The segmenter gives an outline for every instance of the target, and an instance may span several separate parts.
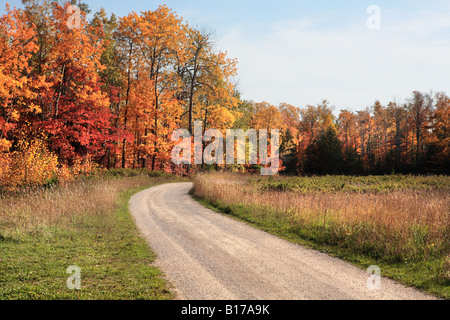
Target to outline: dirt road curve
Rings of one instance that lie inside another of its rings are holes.
[[[381,279],[381,290],[368,290],[367,283],[369,275],[364,271],[342,261],[288,242],[212,211],[202,206],[191,198],[188,193],[192,186],[191,182],[158,186],[135,195],[130,202],[130,208],[138,226],[158,256],[156,265],[160,267],[174,287],[179,299],[200,300],[345,300],[360,299],[364,300],[397,299],[432,299],[429,296],[386,279]]]

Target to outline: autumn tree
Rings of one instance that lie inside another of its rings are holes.
[[[432,122],[431,126],[433,133],[430,143],[434,152],[431,156],[430,160],[433,171],[449,173],[450,163],[450,98],[445,93],[441,92],[441,93],[436,94],[436,102],[434,115],[432,117]]]
[[[416,142],[415,153],[415,162],[416,166],[420,165],[421,159],[421,154],[423,154],[423,145],[424,135],[429,124],[431,118],[433,103],[432,96],[429,94],[424,94],[418,91],[414,91],[412,97],[409,101],[408,107],[409,111],[411,117],[415,135]]]
[[[361,156],[358,152],[359,137],[357,129],[357,118],[356,114],[350,111],[346,110],[342,110],[340,113],[337,121],[338,125],[338,136],[342,144],[343,150],[343,156],[345,163],[345,172],[348,174],[358,174],[362,172],[362,161]]]
[[[391,133],[392,123],[388,113],[387,108],[380,103],[381,102],[377,100],[373,108],[373,114],[376,138],[375,150],[376,156],[376,161],[377,169],[380,173],[388,169],[385,165],[387,161],[388,152],[390,140],[389,137]]]
[[[184,36],[184,26],[181,19],[165,6],[160,6],[157,10],[143,12],[140,16],[134,12],[120,19],[115,36],[119,56],[123,57],[124,91],[121,117],[124,128],[134,135],[133,148],[134,158],[136,158],[136,152],[142,156],[142,160],[134,160],[146,165],[146,158],[150,156],[150,167],[155,170],[157,158],[167,160],[171,131],[178,127],[179,117],[179,105],[177,95],[179,87],[175,64]],[[126,141],[124,139],[122,153],[122,167],[126,166]]]
[[[28,100],[27,105],[34,109],[20,125],[32,131],[42,130],[47,134],[50,150],[56,153],[61,161],[72,163],[78,157],[93,157],[97,159],[104,155],[104,146],[111,143],[109,102],[107,97],[102,91],[99,73],[103,68],[100,59],[102,52],[102,43],[99,30],[89,26],[83,11],[75,12],[71,11],[71,3],[66,2],[62,5],[56,2],[40,1],[23,1],[26,5],[24,12],[28,20],[28,28],[36,33],[35,39],[38,48],[29,59],[31,70],[29,74],[31,85],[26,86],[34,93],[34,97]],[[75,13],[76,18],[75,22],[71,21]]]
[[[185,111],[183,115],[187,117],[187,129],[192,135],[193,131],[193,122],[196,120],[203,120],[205,130],[207,127],[219,129],[230,128],[235,121],[234,112],[237,106],[238,100],[235,93],[235,86],[231,80],[236,74],[236,60],[227,58],[226,53],[219,52],[215,52],[214,44],[214,33],[208,31],[191,28],[186,29],[187,36],[186,43],[183,47],[182,55],[185,59],[179,59],[178,73],[183,84],[182,96],[185,103]],[[222,117],[223,121],[219,121]]]
[[[102,8],[95,13],[90,23],[94,30],[101,30],[102,50],[102,54],[100,58],[100,62],[105,68],[99,74],[101,81],[101,90],[106,93],[109,100],[109,108],[112,115],[111,119],[112,123],[110,130],[111,135],[115,137],[110,145],[106,149],[105,156],[99,160],[108,168],[115,167],[118,161],[117,153],[120,147],[120,143],[127,139],[128,135],[126,130],[122,127],[120,122],[121,106],[121,102],[123,95],[122,90],[125,85],[125,78],[122,73],[121,65],[123,57],[119,56],[119,50],[117,50],[117,40],[114,36],[118,26],[118,17],[113,13],[108,17],[105,10]]]
[[[391,144],[395,146],[395,168],[396,172],[402,172],[402,147],[403,143],[402,143],[404,135],[404,124],[406,120],[406,110],[403,105],[399,105],[395,102],[390,102],[387,108],[387,112],[391,122],[394,128],[393,140],[393,144]]]
[[[7,140],[13,140],[15,135],[14,132],[17,126],[25,120],[27,116],[41,113],[41,108],[32,102],[37,96],[36,90],[43,86],[43,78],[38,78],[33,81],[32,74],[32,68],[29,62],[32,57],[38,50],[38,46],[34,41],[36,33],[34,29],[30,28],[28,23],[28,19],[23,11],[17,9],[11,10],[7,5],[7,12],[4,16],[0,17],[0,144],[0,148],[5,149],[8,145]]]
[[[177,129],[182,128],[193,134],[195,121],[201,121],[203,134],[209,129],[218,129],[224,134],[229,129],[281,130],[280,150],[285,174],[313,173],[381,174],[395,172],[436,173],[449,172],[449,98],[444,92],[435,95],[414,91],[406,102],[392,101],[385,105],[379,101],[367,108],[353,111],[343,110],[337,116],[327,100],[300,109],[285,102],[276,107],[268,102],[243,101],[236,85],[237,60],[229,58],[227,53],[217,50],[213,32],[193,28],[167,6],[161,5],[155,10],[129,14],[123,17],[108,16],[102,8],[88,21],[89,6],[81,1],[22,0],[24,9],[6,8],[6,13],[0,17],[0,185],[5,187],[7,183],[40,185],[49,177],[51,172],[68,179],[97,166],[162,169],[174,170],[170,155],[174,144],[170,135]],[[201,141],[204,149],[214,142]],[[21,164],[30,168],[24,171],[20,168]],[[38,163],[37,167],[31,168],[31,162]]]
[[[300,140],[300,133],[299,129],[300,117],[300,108],[294,106],[286,103],[279,104],[279,108],[285,124],[284,129],[281,133],[281,138],[280,153],[281,159],[283,163],[284,169],[284,174],[296,174],[299,172],[298,153],[298,147]]]
[[[102,91],[107,92],[110,102],[110,109],[116,115],[120,106],[119,103],[119,91],[123,84],[123,80],[119,66],[120,60],[121,57],[117,54],[116,45],[117,45],[116,40],[114,37],[114,33],[118,26],[118,19],[116,15],[112,14],[108,17],[105,10],[102,8],[97,12],[96,12],[90,24],[94,29],[101,30],[101,37],[103,46],[100,61],[104,68],[99,74],[102,81]]]
[[[308,105],[300,110],[300,118],[299,127],[300,139],[298,146],[298,154],[297,154],[300,171],[303,171],[304,164],[307,160],[307,147],[312,144],[320,134],[330,128],[334,130],[336,129],[335,124],[335,117],[333,114],[333,109],[327,100],[324,100],[316,106]]]
[[[195,102],[196,94],[201,88],[204,94],[207,90],[214,91],[214,87],[204,81],[209,71],[212,63],[211,58],[213,44],[212,43],[212,33],[204,31],[202,32],[192,28],[187,28],[187,40],[183,55],[184,59],[180,59],[178,69],[178,73],[181,79],[185,84],[185,94],[187,102],[187,110],[185,113],[188,117],[188,131],[193,135],[194,109]],[[207,94],[202,95],[207,105],[208,103]]]

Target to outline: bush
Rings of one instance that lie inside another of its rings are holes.
[[[6,190],[15,190],[20,187],[36,187],[43,186],[48,181],[58,175],[58,157],[54,154],[48,151],[44,140],[35,138],[36,139],[28,140],[22,138],[18,143],[17,150],[10,154],[9,168],[4,168],[1,183]]]

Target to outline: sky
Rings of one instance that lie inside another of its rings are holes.
[[[391,101],[404,102],[411,97],[413,90],[450,93],[450,1],[444,0],[416,1],[352,0],[276,0],[169,0],[165,1],[115,0],[102,1],[96,0],[84,0],[94,12],[102,7],[109,13],[123,16],[133,11],[137,12],[156,9],[160,4],[165,4],[192,26],[215,31],[218,50],[226,51],[229,57],[238,59],[238,74],[236,80],[243,99],[274,104],[287,103],[300,107],[316,105],[326,98],[337,112],[344,109],[355,111],[371,106],[378,100],[385,105]],[[9,5],[21,7],[20,0],[9,0]],[[368,8],[374,6],[379,9],[379,14]]]

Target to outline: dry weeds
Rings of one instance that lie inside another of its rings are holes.
[[[77,182],[65,187],[61,187],[47,190],[39,190],[31,191],[11,198],[0,199],[0,230],[4,233],[12,230],[31,231],[37,228],[50,227],[58,224],[59,226],[70,224],[73,217],[79,217],[87,215],[98,215],[111,213],[116,204],[118,193],[124,190],[144,186],[149,184],[149,178],[139,177],[137,178],[109,179],[89,180]]]
[[[373,251],[402,259],[417,259],[432,255],[442,255],[449,249],[450,233],[450,199],[448,190],[398,190],[386,192],[315,192],[301,193],[289,191],[279,191],[263,190],[253,183],[249,183],[251,178],[247,175],[224,174],[200,175],[195,178],[195,195],[214,203],[219,202],[226,205],[243,205],[252,209],[252,214],[261,217],[273,217],[290,223],[292,227],[321,233],[325,241],[344,246],[371,247]]]

